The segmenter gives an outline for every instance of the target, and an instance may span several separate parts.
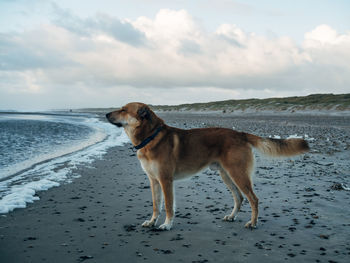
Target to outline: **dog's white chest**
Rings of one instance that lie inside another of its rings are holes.
[[[157,162],[153,161],[147,160],[144,158],[140,158],[140,160],[141,166],[146,173],[150,176],[156,178],[158,177],[159,171],[159,167]]]

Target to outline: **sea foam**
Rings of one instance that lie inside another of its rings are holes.
[[[82,176],[74,170],[80,165],[84,164],[84,166],[91,164],[96,159],[100,159],[106,152],[108,148],[116,146],[121,146],[130,141],[124,131],[113,126],[108,123],[102,122],[95,118],[88,118],[86,124],[97,130],[83,149],[72,147],[71,153],[60,156],[38,164],[29,169],[10,178],[0,182],[0,191],[3,193],[0,202],[0,213],[7,213],[12,211],[17,208],[25,208],[28,204],[40,199],[36,194],[37,191],[43,191],[58,186],[63,183],[70,183],[76,178]]]

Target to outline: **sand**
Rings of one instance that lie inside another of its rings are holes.
[[[304,116],[233,116],[214,114],[160,114],[169,125],[185,128],[219,126],[253,133],[262,136],[277,135],[283,138],[296,134],[308,137],[312,152],[298,157],[282,159],[269,159],[256,152],[256,167],[254,177],[254,189],[260,200],[259,227],[252,231],[244,228],[245,221],[249,221],[251,210],[246,200],[236,222],[225,222],[221,219],[232,210],[233,200],[218,174],[207,169],[188,180],[176,182],[176,216],[173,229],[165,232],[140,227],[143,221],[150,218],[152,211],[151,193],[148,180],[129,144],[122,147],[110,148],[102,160],[96,160],[91,167],[81,167],[76,171],[82,176],[73,182],[39,193],[40,200],[23,209],[18,209],[0,217],[0,262],[190,262],[347,262],[350,257],[350,191],[342,189],[350,184],[350,117]],[[163,212],[158,225],[165,219]]]

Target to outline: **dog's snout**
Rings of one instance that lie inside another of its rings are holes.
[[[106,116],[107,119],[109,119],[111,115],[111,113],[107,113]]]

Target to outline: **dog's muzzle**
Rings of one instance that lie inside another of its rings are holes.
[[[121,122],[114,122],[114,119],[111,117],[112,113],[107,113],[106,116],[107,120],[112,124],[118,126],[116,127],[121,127],[123,126]]]

